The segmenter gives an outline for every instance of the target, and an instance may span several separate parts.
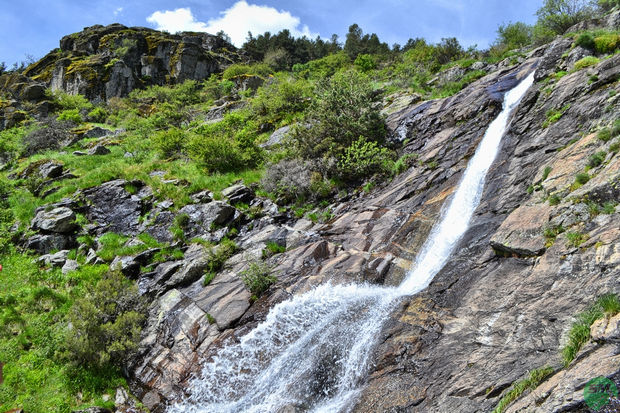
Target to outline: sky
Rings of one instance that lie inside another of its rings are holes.
[[[380,2],[364,0],[300,0],[296,1],[270,0],[138,0],[132,1],[106,0],[0,0],[0,62],[6,62],[8,66],[32,58],[39,59],[58,46],[62,36],[80,31],[85,27],[97,24],[121,23],[127,26],[139,26],[166,30],[172,32],[187,30],[215,33],[222,30],[228,34],[236,45],[241,46],[250,31],[255,35],[268,31],[275,33],[288,28],[293,35],[314,38],[318,35],[327,40],[335,33],[344,41],[349,25],[357,23],[365,33],[376,33],[381,40],[391,45],[395,43],[404,44],[410,38],[422,37],[435,44],[445,37],[457,37],[463,46],[476,45],[480,48],[488,47],[495,39],[498,26],[506,23],[520,21],[530,24],[535,22],[535,12],[542,5],[542,0],[384,0]]]

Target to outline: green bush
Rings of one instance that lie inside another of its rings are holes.
[[[589,157],[588,164],[589,167],[593,168],[597,167],[601,165],[605,159],[606,155],[606,152],[602,151],[596,152],[598,153],[593,154]]]
[[[598,64],[601,60],[594,56],[588,56],[581,59],[575,63],[573,71],[577,71]]]
[[[567,232],[566,235],[567,240],[567,244],[572,247],[578,247],[588,238],[585,235],[577,232]]]
[[[576,176],[575,181],[577,184],[582,185],[586,184],[590,179],[590,176],[586,173],[578,173]]]
[[[61,112],[60,112],[57,119],[60,121],[67,121],[71,122],[75,124],[79,124],[83,121],[78,109],[68,109]]]
[[[582,47],[586,49],[593,50],[595,49],[595,42],[593,36],[589,33],[583,33],[575,40],[575,45],[578,46]]]
[[[258,261],[249,263],[249,268],[240,273],[241,278],[245,285],[255,298],[259,297],[263,293],[273,284],[277,281],[277,278],[271,274],[271,269],[268,264]]]
[[[611,129],[611,134],[613,137],[620,136],[620,119],[616,119],[613,124],[612,128]]]
[[[143,321],[145,308],[135,284],[126,278],[118,271],[111,271],[104,276],[86,296],[76,300],[68,315],[70,326],[66,334],[67,355],[69,360],[77,365],[85,365],[97,368],[112,365],[121,368],[125,365],[130,356],[137,350]]]
[[[597,137],[600,140],[604,142],[607,142],[612,139],[612,131],[608,128],[604,128],[598,132]]]
[[[377,64],[373,56],[369,54],[359,54],[356,58],[354,62],[355,65],[361,72],[366,73],[370,71],[375,69]]]
[[[101,106],[97,106],[92,110],[88,113],[87,117],[90,122],[103,123],[106,121],[109,115],[108,111],[103,107]]]
[[[12,236],[12,232],[10,228],[13,222],[13,213],[10,207],[9,198],[11,194],[12,190],[8,183],[3,180],[0,180],[0,255],[6,252],[11,245]]]
[[[82,95],[71,95],[61,91],[56,91],[58,92],[54,92],[53,97],[56,103],[64,110],[69,110],[74,109],[79,111],[84,110],[90,110],[94,107],[87,98]]]
[[[312,94],[312,88],[309,82],[303,79],[295,79],[288,75],[279,75],[271,82],[258,89],[256,94],[251,101],[251,108],[254,115],[258,116],[261,124],[268,124],[274,127],[280,126],[280,124],[291,124],[295,119],[300,117],[302,112],[307,108]]]
[[[194,80],[187,80],[180,84],[172,86],[162,86],[154,85],[144,89],[134,89],[129,96],[130,100],[139,101],[152,101],[153,99],[161,103],[169,103],[175,107],[195,104],[202,102],[201,89],[201,84]]]
[[[342,179],[354,181],[378,173],[385,173],[390,169],[391,165],[392,152],[386,148],[379,147],[377,142],[369,142],[363,137],[361,137],[352,143],[349,147],[345,149],[344,153],[340,159],[338,165],[339,174]]]
[[[604,34],[606,35],[599,36],[594,39],[594,43],[596,52],[603,54],[613,53],[620,45],[620,35],[616,34]]]
[[[249,119],[247,114],[233,112],[227,114],[221,122],[203,125],[195,130],[188,143],[187,150],[191,158],[200,163],[203,167],[212,172],[222,172],[237,171],[242,169],[255,167],[261,163],[263,158],[263,151],[258,146],[255,139],[258,127],[255,122]]]
[[[178,128],[173,127],[168,129],[156,132],[153,136],[152,139],[154,146],[161,156],[168,158],[172,158],[180,156],[184,150],[186,142],[186,132]]]
[[[267,77],[272,73],[272,69],[266,64],[262,63],[257,63],[249,65],[241,64],[234,64],[225,69],[222,75],[223,79],[228,80],[241,76],[252,76]]]
[[[295,129],[292,134],[297,149],[302,158],[309,159],[316,159],[339,158],[350,145],[361,136],[368,140],[380,143],[384,141],[385,133],[385,124],[379,110],[374,104],[379,100],[371,85],[369,79],[355,71],[339,72],[331,78],[318,83],[314,100],[308,112],[306,120],[310,126]]]
[[[220,271],[227,260],[236,252],[238,248],[235,242],[226,238],[224,238],[219,244],[211,249],[208,254],[207,273],[216,273]]]

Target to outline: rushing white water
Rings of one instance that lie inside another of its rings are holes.
[[[324,284],[308,292],[276,305],[269,313],[266,320],[236,343],[231,343],[223,348],[212,361],[204,366],[201,377],[191,381],[191,394],[185,401],[170,408],[169,413],[275,413],[289,409],[322,413],[346,411],[357,399],[371,362],[369,358],[384,322],[403,296],[414,294],[425,288],[446,263],[458,242],[467,229],[471,218],[480,200],[486,174],[496,156],[501,139],[507,127],[511,112],[533,82],[533,73],[505,96],[503,110],[491,124],[469,164],[454,195],[421,250],[412,269],[398,288],[363,285],[340,285]]]

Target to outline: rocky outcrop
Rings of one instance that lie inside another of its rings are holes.
[[[182,33],[173,35],[146,28],[136,27],[129,28],[119,24],[114,24],[107,26],[98,25],[86,28],[81,32],[62,37],[60,47],[26,69],[24,74],[39,82],[43,82],[54,90],[61,90],[71,94],[82,94],[93,100],[124,96],[130,93],[133,89],[147,86],[180,83],[188,79],[201,80],[208,78],[211,74],[219,72],[232,63],[241,59],[234,46],[217,36],[204,33]],[[28,90],[29,95],[36,95],[35,90]]]

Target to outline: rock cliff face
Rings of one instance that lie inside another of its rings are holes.
[[[119,24],[105,26],[94,26],[86,28],[81,32],[63,37],[60,42],[60,48],[51,52],[39,61],[26,69],[25,75],[50,86],[53,91],[61,90],[71,94],[82,94],[93,100],[125,96],[135,88],[147,86],[179,83],[189,79],[202,80],[240,59],[235,47],[221,38],[210,34],[185,32],[175,35],[139,27],[129,28]]]
[[[620,368],[614,327],[584,348],[573,363],[563,369],[559,353],[575,315],[604,293],[619,292],[620,260],[620,159],[611,143],[596,138],[596,131],[617,119],[620,87],[620,55],[616,54],[587,69],[575,70],[571,40],[561,39],[534,51],[514,65],[505,64],[452,98],[412,104],[391,114],[388,121],[393,137],[407,141],[405,151],[415,155],[418,164],[369,195],[334,204],[334,217],[324,225],[284,217],[267,201],[256,199],[251,203],[263,210],[264,217],[245,224],[239,212],[227,214],[229,220],[241,219],[240,250],[206,288],[198,276],[209,252],[197,246],[182,262],[162,264],[139,280],[153,298],[148,325],[139,357],[130,369],[135,392],[153,411],[162,411],[165,401],[177,400],[187,390],[188,380],[227,338],[240,336],[265,318],[271,306],[326,281],[399,284],[439,215],[440,210],[455,188],[486,127],[500,110],[502,95],[533,69],[538,79],[521,102],[487,180],[482,199],[470,227],[450,261],[425,291],[403,301],[384,328],[373,356],[375,362],[355,412],[490,412],[514,381],[524,378],[528,371],[550,365],[555,372],[535,390],[513,404],[508,411],[583,411],[582,388],[589,379],[602,375],[618,379]],[[287,251],[270,259],[279,281],[253,305],[238,275],[253,257],[258,257],[268,241],[287,247]],[[583,185],[574,183],[577,173],[583,173],[592,154],[605,151],[604,161],[588,170],[590,180]],[[565,76],[554,76],[558,71],[569,71]]]

